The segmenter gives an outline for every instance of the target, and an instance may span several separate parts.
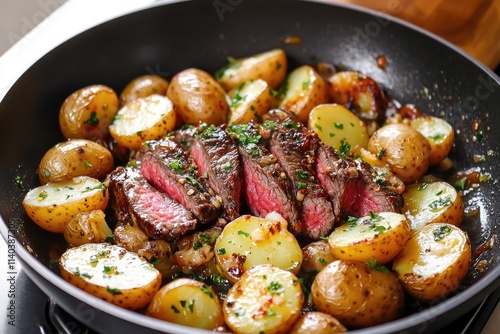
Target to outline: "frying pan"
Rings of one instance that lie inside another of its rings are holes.
[[[376,79],[396,102],[414,104],[424,112],[444,118],[455,127],[457,134],[451,157],[458,170],[477,168],[493,177],[463,197],[467,212],[462,225],[470,237],[474,251],[471,270],[457,293],[443,301],[422,308],[396,321],[353,332],[360,333],[430,333],[449,323],[471,309],[500,286],[499,248],[494,241],[500,230],[498,217],[500,205],[497,182],[500,177],[500,160],[498,151],[500,118],[500,79],[489,70],[450,44],[417,28],[393,18],[355,7],[335,5],[309,1],[271,0],[242,1],[238,0],[203,0],[168,4],[156,3],[150,7],[104,23],[78,35],[54,49],[25,71],[5,95],[0,105],[0,194],[1,231],[3,238],[12,240],[17,256],[28,276],[72,316],[98,332],[143,333],[200,333],[204,331],[171,324],[117,307],[87,294],[64,281],[52,263],[67,246],[62,236],[44,231],[29,220],[23,210],[21,202],[27,190],[39,185],[35,169],[45,151],[63,138],[58,127],[58,110],[64,99],[74,91],[87,85],[98,83],[107,85],[119,92],[130,79],[143,74],[154,73],[169,78],[179,71],[193,66],[212,73],[225,64],[227,56],[240,57],[279,47],[285,49],[291,67],[325,60],[342,68],[358,70]],[[386,69],[378,68],[376,61],[377,56],[384,56],[388,63]],[[300,43],[283,43],[290,36],[299,37]],[[472,122],[478,122],[482,136],[472,130]],[[474,155],[484,155],[484,162],[474,162]]]

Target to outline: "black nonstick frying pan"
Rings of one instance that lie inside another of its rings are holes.
[[[58,111],[65,98],[79,88],[96,83],[108,85],[119,92],[130,79],[143,74],[154,73],[169,78],[179,71],[193,66],[212,73],[225,64],[227,56],[242,57],[275,48],[283,48],[288,55],[290,69],[298,65],[326,61],[342,68],[359,70],[379,81],[391,98],[401,103],[412,103],[427,113],[444,118],[456,128],[455,144],[451,157],[459,171],[477,167],[483,174],[490,174],[492,178],[464,196],[467,213],[463,225],[473,244],[473,262],[470,272],[457,293],[447,299],[392,322],[353,332],[360,333],[430,333],[450,323],[475,306],[500,286],[500,248],[495,240],[500,231],[500,202],[498,183],[500,176],[500,130],[500,80],[495,74],[448,43],[401,21],[369,11],[356,8],[309,1],[275,0],[204,0],[164,4],[160,2],[149,8],[112,20],[76,36],[48,53],[25,72],[6,94],[0,104],[0,193],[1,233],[6,240],[9,234],[14,235],[16,256],[31,279],[63,308],[77,319],[99,332],[139,333],[199,333],[203,331],[171,324],[117,307],[87,294],[62,280],[52,262],[66,246],[63,236],[46,232],[30,221],[24,213],[21,202],[27,190],[38,185],[37,166],[45,151],[63,138],[58,127]],[[385,69],[378,67],[375,59],[383,55],[388,61]],[[295,37],[300,43],[285,43],[286,37]],[[474,155],[485,156],[484,161],[475,162]],[[471,126],[474,122],[480,125],[476,132]]]

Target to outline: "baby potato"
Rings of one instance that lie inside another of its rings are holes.
[[[229,97],[231,102],[230,107],[231,110],[228,123],[229,125],[238,124],[245,124],[251,121],[262,122],[262,116],[268,112],[277,102],[275,98],[271,93],[271,89],[267,83],[261,79],[257,79],[252,81],[246,82],[240,85],[229,93]]]
[[[140,76],[134,79],[127,84],[120,94],[119,99],[121,107],[130,102],[134,100],[152,95],[157,94],[165,96],[168,88],[169,84],[167,80],[157,75],[148,74]]]
[[[263,264],[272,264],[280,268],[291,271],[295,274],[299,271],[302,261],[302,251],[299,244],[294,235],[289,232],[287,228],[288,222],[275,212],[270,212],[265,218],[255,217],[248,215],[243,215],[226,225],[215,244],[215,252],[217,264],[223,276],[233,283],[240,279],[241,275],[254,265]],[[279,253],[279,257],[274,255]]]
[[[108,238],[113,238],[113,233],[105,221],[105,213],[101,210],[94,210],[90,212],[80,212],[71,218],[67,224],[64,231],[64,239],[72,246],[79,246],[88,243],[99,243],[106,242]]]
[[[114,159],[112,153],[105,147],[95,142],[85,139],[73,139],[65,142],[58,143],[46,152],[42,158],[38,168],[38,175],[42,185],[51,182],[56,182],[69,180],[77,176],[88,176],[102,180],[114,169]]]
[[[171,81],[167,91],[167,95],[175,105],[177,114],[184,124],[198,125],[200,123],[219,125],[227,122],[230,110],[227,100],[225,91],[211,75],[199,69],[192,68],[182,71],[175,75]]]
[[[429,166],[435,166],[439,164],[447,157],[453,146],[454,136],[454,131],[451,125],[443,119],[431,116],[424,116],[412,120],[410,124],[413,128],[420,132],[429,141],[431,150],[429,160]]]
[[[336,259],[330,250],[330,246],[326,240],[321,240],[310,243],[302,248],[303,258],[301,270],[306,273],[316,273],[322,270],[327,265],[332,262]]]
[[[108,193],[103,183],[96,179],[86,176],[79,176],[67,181],[55,182],[48,183],[30,190],[26,195],[22,203],[27,215],[39,226],[49,231],[57,233],[63,233],[68,222],[74,216],[79,212],[89,212],[95,210],[105,210],[108,202]]]
[[[402,214],[390,212],[382,212],[358,219],[351,218],[343,225],[336,228],[329,236],[328,241],[332,254],[338,259],[359,261],[363,262],[374,258],[378,263],[385,264],[391,261],[401,250],[410,236],[411,231],[408,219]]]
[[[372,326],[396,319],[404,304],[404,294],[403,289],[395,274],[391,272],[384,272],[372,269],[364,262],[337,260],[330,264],[316,276],[311,288],[313,302],[318,311],[329,314],[336,318],[343,324],[347,326],[362,327]]]
[[[274,49],[248,57],[237,59],[229,58],[229,64],[218,71],[215,75],[216,79],[227,92],[234,89],[243,83],[258,79],[262,79],[269,85],[271,89],[277,89],[280,85],[286,76],[287,70],[287,60],[285,52],[281,49]]]
[[[406,184],[414,182],[424,175],[427,170],[429,165],[430,149],[429,141],[419,132],[408,125],[400,123],[386,125],[377,130],[369,140],[367,149],[384,162],[388,164],[392,172]]]
[[[60,109],[59,116],[59,123],[62,134],[68,139],[73,138],[80,138],[92,140],[105,139],[109,132],[108,127],[113,121],[119,107],[119,102],[118,97],[114,90],[109,87],[102,85],[92,85],[79,89],[66,98]]]
[[[111,135],[119,145],[132,149],[139,149],[144,141],[160,139],[173,130],[176,124],[176,114],[173,103],[168,97],[155,94],[143,98],[139,98],[130,102],[120,109],[113,123],[109,128]]]
[[[234,333],[287,333],[291,328],[300,315],[304,297],[299,279],[292,273],[269,264],[264,264],[252,267],[242,275],[240,280],[231,287],[223,304],[224,317],[227,325]]]
[[[456,289],[467,274],[470,266],[471,252],[470,240],[460,228],[450,224],[435,223],[424,226],[414,233],[393,263],[393,269],[397,274],[405,289],[408,293],[420,300],[428,302],[438,300],[446,297]]]
[[[460,226],[463,218],[464,208],[462,197],[453,186],[446,182],[440,181],[429,183],[418,183],[407,186],[403,195],[404,203],[403,212],[411,222],[411,228],[414,231],[429,223],[446,223]]]
[[[224,326],[224,319],[221,304],[216,294],[211,287],[199,281],[187,278],[181,278],[173,281],[164,286],[156,293],[147,309],[146,314],[153,317],[174,323],[192,327],[213,330],[220,326]]]
[[[328,87],[326,81],[315,71],[313,67],[306,65],[297,68],[290,73],[286,82],[284,82],[283,86],[284,95],[280,103],[280,107],[290,111],[294,113],[302,123],[307,124],[310,112],[317,105],[329,102]]]
[[[315,107],[310,111],[308,122],[308,128],[316,132],[323,143],[332,147],[338,151],[347,144],[353,149],[358,148],[366,148],[369,140],[367,129],[365,123],[359,119],[356,115],[341,105],[335,104],[323,104]]]
[[[138,255],[119,246],[105,243],[91,243],[68,249],[60,258],[59,263],[61,275],[65,280],[79,288],[97,297],[105,300],[115,305],[132,310],[136,310],[145,306],[151,301],[161,285],[162,277],[154,266]]]
[[[290,334],[322,334],[343,333],[348,331],[337,319],[330,315],[325,313],[310,311],[312,312],[307,312],[300,316],[299,320],[295,324],[289,333]]]

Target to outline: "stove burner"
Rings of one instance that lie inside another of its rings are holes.
[[[61,334],[96,334],[80,322],[75,319],[60,307],[56,304],[54,300],[50,298],[47,302],[45,309],[45,315],[47,323],[54,329],[54,333]]]

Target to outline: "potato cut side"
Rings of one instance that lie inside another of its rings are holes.
[[[439,182],[411,184],[407,186],[403,194],[404,202],[403,213],[408,217],[411,222],[411,226],[412,230],[416,230],[429,223],[447,223],[460,226],[463,218],[464,207],[461,195],[456,190],[453,186],[446,182],[438,181]]]
[[[230,288],[223,305],[225,321],[232,331],[236,333],[287,333],[291,328],[300,315],[304,298],[300,282],[296,276],[290,272],[271,265],[258,265],[245,272],[239,281]]]
[[[211,330],[224,325],[224,319],[222,310],[222,306],[216,294],[211,287],[201,282],[191,279],[185,278],[181,278],[171,282],[164,286],[158,291],[149,305],[146,314],[153,317],[178,324]]]
[[[316,132],[323,143],[332,147],[338,151],[344,151],[347,144],[349,149],[362,148],[366,148],[369,140],[367,129],[365,123],[359,119],[356,115],[341,105],[335,104],[325,104],[317,106],[312,109],[309,115],[308,128]]]
[[[309,114],[314,107],[318,105],[327,103],[329,100],[328,86],[325,80],[310,66],[304,65],[292,71],[289,75],[287,80],[284,84],[284,94],[279,106],[294,113],[302,123],[307,124],[308,120]]]
[[[113,138],[120,144],[128,148],[135,149],[139,149],[144,141],[160,139],[175,128],[176,120],[176,116],[173,103],[168,97],[155,94],[143,98],[139,98],[128,103],[120,109],[113,123],[110,127],[110,132]]]
[[[79,212],[90,212],[94,210],[105,210],[108,202],[108,193],[103,183],[96,179],[86,176],[80,176],[67,181],[53,182],[40,186],[29,191],[26,195],[23,201],[24,208],[29,217],[37,224],[41,227],[49,231],[57,233],[63,233],[68,222]]]
[[[267,82],[272,89],[277,89],[285,78],[287,71],[287,58],[285,52],[281,49],[274,49],[245,58],[235,59],[229,58],[229,64],[225,67],[219,70],[215,75],[216,79],[227,92],[234,89],[243,83],[253,80],[262,79]]]
[[[62,278],[79,288],[97,297],[119,306],[129,309],[138,309],[147,305],[158,291],[161,284],[162,277],[159,271],[142,257],[119,246],[103,243],[92,243],[68,249],[61,257],[59,262]]]
[[[417,118],[411,121],[411,126],[421,133],[430,143],[431,151],[429,161],[430,166],[434,166],[439,164],[447,157],[453,146],[454,136],[454,131],[452,126],[447,122],[444,119],[431,116],[426,116]]]
[[[337,258],[343,260],[366,261],[374,259],[379,263],[384,264],[392,260],[401,250],[410,236],[410,223],[404,215],[391,212],[383,212],[358,219],[351,218],[343,225],[336,228],[329,236],[328,241],[332,254]]]
[[[424,301],[431,301],[444,298],[454,291],[466,275],[470,266],[471,250],[469,238],[461,229],[453,225],[437,223],[426,225],[413,234],[399,255],[395,258],[393,266],[405,288],[412,296]]]
[[[287,229],[287,222],[278,214],[274,212],[269,214],[264,218],[255,217],[248,215],[244,215],[238,218],[227,225],[225,227],[215,244],[216,260],[222,275],[232,282],[236,282],[245,271],[249,270],[252,266],[262,264],[272,264],[280,268],[296,273],[299,271],[303,257],[301,248],[297,240]]]
[[[268,112],[277,102],[275,98],[272,94],[271,89],[265,81],[261,79],[258,79],[242,84],[228,94],[231,102],[230,107],[231,110],[228,125],[239,124],[245,124],[251,121],[262,122],[262,116]]]

